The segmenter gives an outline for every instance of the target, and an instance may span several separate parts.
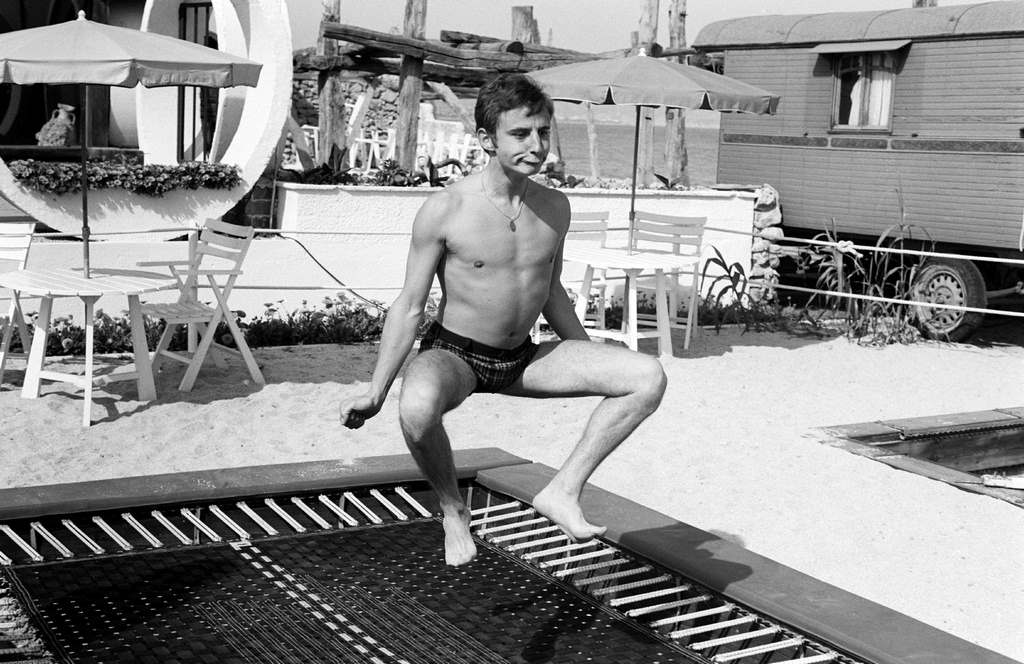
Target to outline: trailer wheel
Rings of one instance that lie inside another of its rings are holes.
[[[986,308],[986,289],[984,279],[975,264],[967,260],[938,258],[925,260],[915,279],[912,292],[914,300],[978,308]],[[983,317],[982,313],[957,311],[950,309],[915,306],[915,313],[918,326],[927,338],[953,341],[966,340],[981,324]]]

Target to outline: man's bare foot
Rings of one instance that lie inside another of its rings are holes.
[[[445,535],[444,539],[446,564],[453,566],[460,566],[473,560],[477,553],[475,544],[470,533],[470,516],[468,510],[463,509],[460,513],[450,515],[445,514],[442,523]]]
[[[575,496],[559,492],[548,486],[541,490],[535,497],[532,503],[537,512],[551,520],[556,525],[571,539],[575,541],[584,541],[603,534],[607,528],[591,524],[586,520]]]

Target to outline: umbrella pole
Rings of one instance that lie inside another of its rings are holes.
[[[88,93],[88,84],[79,84],[82,103],[83,114],[82,122],[79,127],[81,175],[80,179],[82,199],[82,225],[83,259],[84,274],[85,278],[90,278],[90,258],[89,254],[90,232],[88,221],[88,186],[87,163],[88,148],[87,143],[90,124]]]
[[[633,153],[631,194],[630,201],[628,243],[627,253],[631,255],[634,245],[635,223],[635,200],[637,184],[638,151],[639,143],[639,136],[641,113],[641,106],[637,104],[636,111]]]

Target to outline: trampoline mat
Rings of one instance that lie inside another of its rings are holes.
[[[477,538],[479,558],[470,565],[452,569],[444,564],[441,523],[433,518],[407,522],[234,542],[18,566],[3,570],[57,659],[79,663],[161,663],[214,662],[228,664],[375,662],[441,663],[556,662],[706,662],[605,607],[591,597]]]

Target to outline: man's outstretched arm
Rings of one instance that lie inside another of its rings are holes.
[[[362,394],[344,399],[340,406],[340,420],[346,427],[357,428],[379,411],[414,342],[438,264],[444,252],[444,239],[441,229],[444,216],[444,193],[428,199],[418,213],[413,225],[404,283],[401,292],[388,310],[382,332],[377,361],[368,390]]]

